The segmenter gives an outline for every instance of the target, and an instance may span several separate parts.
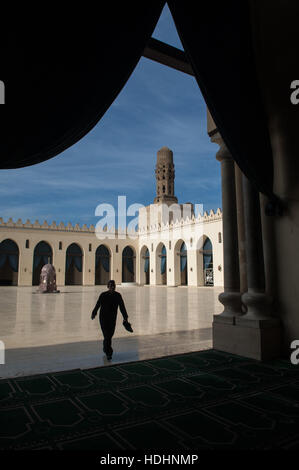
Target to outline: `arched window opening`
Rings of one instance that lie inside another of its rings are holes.
[[[150,258],[149,249],[147,248],[145,252],[143,257],[144,261],[144,267],[145,279],[145,283],[146,285],[150,284]]]
[[[83,254],[81,248],[76,243],[72,243],[67,249],[66,256],[65,280],[65,285],[82,285],[83,258]]]
[[[214,285],[213,264],[213,252],[211,240],[207,237],[206,239],[203,246],[203,258],[204,280],[204,285],[208,286],[212,286]]]
[[[165,245],[163,244],[160,249],[160,253],[158,253],[158,255],[160,259],[160,280],[158,280],[158,284],[165,285],[167,284],[167,253]]]
[[[13,240],[7,239],[0,242],[0,285],[13,286],[18,285],[18,278],[19,256],[19,250],[17,244]]]
[[[122,282],[135,282],[135,255],[133,250],[130,246],[126,246],[123,251],[122,254]]]
[[[187,261],[187,248],[185,242],[183,242],[180,249],[180,265],[181,281],[181,285],[186,285],[188,284],[188,280]]]
[[[98,285],[107,285],[107,284],[110,279],[110,253],[108,249],[105,245],[100,245],[97,249],[95,255],[95,284]]]
[[[51,246],[45,241],[40,241],[36,246],[34,250],[33,260],[32,279],[32,285],[39,285],[40,281],[40,276],[42,267],[47,264],[52,264],[53,260],[53,255]]]

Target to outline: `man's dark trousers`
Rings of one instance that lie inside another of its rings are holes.
[[[104,338],[103,345],[103,350],[106,355],[111,355],[113,354],[113,350],[111,344],[113,335],[114,335],[116,323],[116,316],[112,315],[108,318],[104,318],[104,316],[100,314],[99,319]]]
[[[103,351],[108,356],[112,356],[113,350],[111,345],[112,337],[113,337],[116,325],[117,313],[118,307],[119,307],[124,320],[128,320],[128,316],[121,294],[117,292],[111,292],[107,291],[100,294],[99,298],[94,309],[92,313],[92,319],[96,316],[98,309],[100,309],[99,319],[104,338]]]

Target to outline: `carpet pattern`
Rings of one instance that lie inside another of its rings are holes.
[[[213,350],[199,352],[83,370],[75,370],[0,380],[0,450],[95,450],[99,451],[172,450],[185,452],[189,450],[260,449],[299,449],[299,368],[286,360],[261,362]]]

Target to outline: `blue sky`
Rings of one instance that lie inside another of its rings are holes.
[[[211,143],[206,130],[206,113],[205,104],[195,79],[192,77],[144,58],[142,58],[125,86],[107,112],[93,130],[76,144],[52,159],[40,164],[16,170],[0,170],[0,216],[6,220],[10,217],[23,220],[57,222],[87,224],[96,224],[99,219],[95,214],[95,208],[102,203],[110,203],[117,209],[117,195],[126,195],[128,204],[137,203],[145,205],[152,203],[155,196],[155,173],[156,153],[164,145],[173,150],[176,176],[175,181],[175,193],[181,203],[190,202],[203,205],[204,210],[221,208],[220,165],[214,158],[219,146]],[[154,37],[174,46],[182,49],[170,12],[166,5],[154,33]]]

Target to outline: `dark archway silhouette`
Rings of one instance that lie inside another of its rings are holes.
[[[82,285],[82,281],[83,279],[82,275],[83,269],[83,254],[81,249],[79,245],[75,243],[73,243],[67,248],[66,255],[65,280],[65,285]]]
[[[180,275],[181,285],[188,285],[188,272],[187,253],[187,248],[185,242],[182,242],[180,249]]]
[[[132,247],[128,246],[126,246],[123,251],[122,254],[122,282],[135,282],[135,252]]]
[[[19,249],[17,245],[13,240],[9,239],[4,239],[0,244],[0,285],[18,285],[18,278],[19,256]]]
[[[166,285],[167,283],[167,254],[165,245],[163,245],[161,251],[161,262],[160,266],[161,280],[161,284]]]
[[[144,268],[145,280],[145,284],[148,285],[150,284],[150,256],[149,249],[147,248],[143,256],[144,260]]]
[[[44,265],[49,263],[52,264],[53,259],[53,255],[51,246],[45,241],[41,241],[35,246],[33,258],[32,279],[32,285],[39,285],[40,281],[40,276],[41,270]]]
[[[160,242],[156,249],[156,285],[166,285],[167,283],[167,253],[166,246],[161,242]]]
[[[109,249],[104,245],[100,245],[97,249],[95,255],[95,285],[107,285],[108,282],[111,276],[110,274],[111,270],[111,266],[110,259],[111,258]]]
[[[213,286],[214,284],[213,267],[213,250],[211,240],[207,237],[203,245],[203,259],[204,281],[204,285],[207,286]]]

